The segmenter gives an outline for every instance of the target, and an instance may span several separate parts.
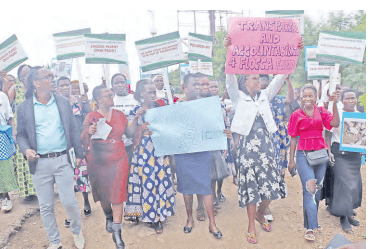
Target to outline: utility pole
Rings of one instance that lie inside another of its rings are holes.
[[[216,28],[215,30],[215,10],[211,10],[207,11],[209,12],[210,28],[210,34],[213,38],[213,44],[217,43],[216,42],[215,37]]]
[[[193,11],[194,15],[194,33],[196,33],[196,11]]]

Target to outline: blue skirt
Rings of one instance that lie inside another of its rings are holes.
[[[212,194],[211,185],[211,154],[208,150],[204,152],[200,152],[183,154],[179,154],[175,155],[176,168],[177,178],[177,191],[183,194],[200,194],[207,195]]]

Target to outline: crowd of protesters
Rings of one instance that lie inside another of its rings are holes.
[[[357,112],[357,92],[346,86],[330,94],[326,89],[319,89],[323,96],[318,96],[318,90],[310,83],[294,90],[289,75],[226,75],[226,84],[223,97],[219,97],[220,83],[201,73],[185,75],[182,82],[183,98],[174,97],[175,89],[171,84],[170,89],[174,104],[215,96],[220,98],[228,145],[225,151],[210,151],[162,156],[157,156],[145,116],[147,110],[167,105],[169,101],[162,75],[137,81],[135,92],[131,94],[124,74],[118,73],[111,77],[111,88],[104,84],[95,87],[92,92],[93,100],[87,99],[88,85],[84,84],[84,94],[80,93],[79,83],[63,76],[56,81],[52,72],[47,67],[19,65],[17,78],[0,71],[0,124],[13,126],[11,137],[16,143],[16,152],[8,160],[0,160],[0,207],[3,212],[8,212],[13,208],[9,192],[16,190],[27,200],[38,199],[40,211],[51,249],[62,247],[54,211],[54,184],[56,184],[60,199],[68,215],[64,225],[70,228],[77,248],[84,248],[85,243],[81,227],[81,219],[75,192],[81,192],[84,199],[84,216],[90,216],[92,212],[88,194],[92,190],[93,201],[100,203],[106,218],[106,232],[111,233],[117,249],[125,247],[121,234],[123,219],[134,222],[143,222],[160,234],[164,231],[163,223],[176,213],[176,190],[183,195],[187,217],[183,233],[191,233],[194,227],[193,208],[193,194],[197,196],[196,220],[204,221],[208,215],[210,233],[218,240],[223,236],[215,221],[215,217],[226,198],[222,192],[223,179],[230,174],[238,188],[239,207],[247,207],[249,225],[246,236],[248,243],[257,244],[256,220],[265,232],[271,232],[273,218],[269,205],[273,201],[287,197],[287,186],[284,179],[287,170],[293,175],[297,168],[303,189],[303,214],[306,240],[316,240],[316,231],[323,229],[318,220],[318,210],[320,198],[326,198],[329,213],[339,217],[343,231],[353,230],[351,225],[360,226],[359,222],[352,217],[362,201],[361,154],[356,152],[343,152],[339,150],[342,112]],[[308,153],[326,149],[331,161],[311,166],[307,160]],[[111,129],[104,139],[95,136],[104,123]],[[231,38],[226,35],[223,46],[228,47],[231,43]],[[278,95],[286,82],[287,96]],[[333,102],[332,114],[326,108],[329,101]],[[228,174],[218,175],[224,169]],[[75,162],[71,155],[70,150],[75,156]]]

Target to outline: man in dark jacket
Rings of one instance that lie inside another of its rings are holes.
[[[68,99],[59,95],[53,93],[56,87],[54,76],[50,70],[40,67],[34,67],[28,75],[27,84],[26,100],[19,105],[17,112],[17,142],[20,149],[29,162],[30,171],[39,201],[41,215],[47,234],[50,244],[49,248],[55,249],[61,248],[60,237],[54,212],[54,184],[56,183],[57,190],[61,201],[71,221],[70,228],[74,237],[74,242],[77,248],[84,248],[84,240],[81,230],[81,219],[77,201],[74,192],[74,188],[73,169],[71,163],[73,159],[69,155],[75,153],[76,157],[75,166],[79,168],[83,154],[80,137],[80,133]]]

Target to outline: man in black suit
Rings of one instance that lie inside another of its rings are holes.
[[[36,67],[30,71],[27,81],[27,87],[26,100],[19,105],[17,112],[17,142],[21,150],[29,162],[30,171],[39,201],[41,215],[50,243],[49,249],[58,249],[62,247],[59,233],[54,212],[54,184],[56,183],[57,190],[61,201],[71,221],[70,228],[74,237],[74,242],[77,248],[84,248],[84,239],[81,230],[81,219],[77,201],[74,192],[74,176],[69,153],[74,150],[76,157],[76,167],[80,167],[83,154],[80,137],[80,133],[68,99],[59,95],[53,93],[56,87],[54,76],[48,68]]]

